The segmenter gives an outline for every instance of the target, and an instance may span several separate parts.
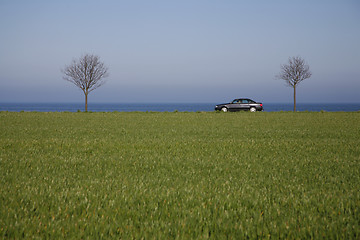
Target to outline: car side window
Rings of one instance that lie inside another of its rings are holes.
[[[248,103],[248,100],[247,99],[243,99],[242,102],[243,103]]]

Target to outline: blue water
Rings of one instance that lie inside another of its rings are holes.
[[[88,107],[88,111],[99,112],[114,112],[112,111],[126,112],[139,111],[144,112],[148,111],[161,112],[169,112],[178,111],[182,112],[187,111],[187,112],[206,111],[214,111],[215,103],[89,103]],[[25,111],[52,112],[62,112],[66,111],[71,112],[84,111],[84,103],[0,103],[0,111],[12,111],[16,112]],[[352,103],[350,104],[346,103],[341,104],[325,103],[321,104],[297,103],[297,111],[326,111],[330,112],[343,111],[347,112],[360,111],[360,103]],[[276,111],[293,111],[293,103],[269,103],[263,105],[265,111],[271,112]]]

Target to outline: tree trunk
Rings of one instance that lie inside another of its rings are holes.
[[[296,85],[294,85],[294,112],[296,112]]]
[[[88,93],[85,93],[85,112],[87,112],[88,104]]]

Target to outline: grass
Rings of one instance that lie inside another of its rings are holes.
[[[265,113],[222,113],[208,112],[190,113],[178,112],[170,113],[142,112],[124,113],[68,113],[0,112],[0,238],[55,238],[180,239],[241,239],[245,238],[318,239],[360,239],[360,113],[277,112]]]

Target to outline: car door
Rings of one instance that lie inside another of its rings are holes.
[[[239,99],[235,99],[229,106],[229,110],[232,111],[237,111],[241,110],[241,101]]]
[[[246,99],[241,99],[240,102],[241,100],[240,107],[239,105],[240,110],[248,110],[250,108],[249,103],[250,102]]]

